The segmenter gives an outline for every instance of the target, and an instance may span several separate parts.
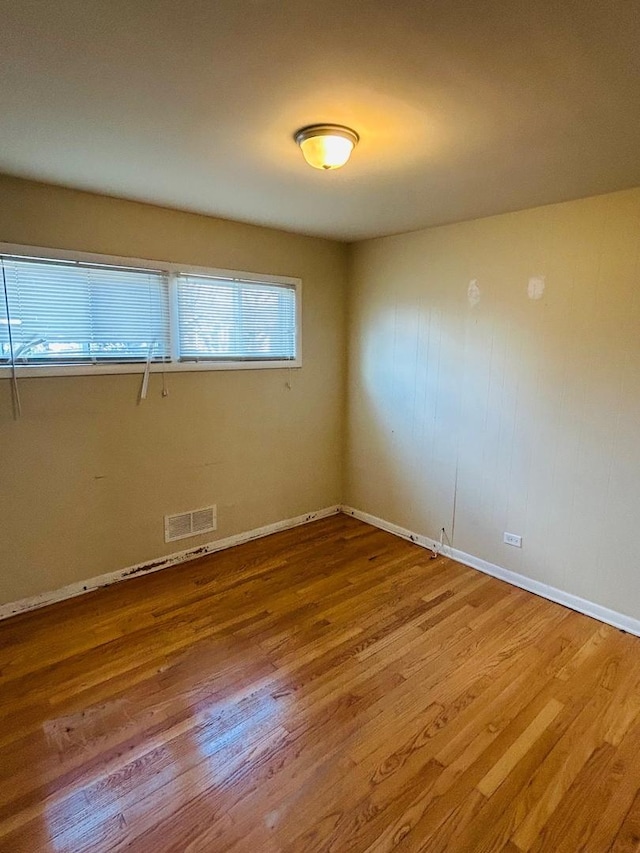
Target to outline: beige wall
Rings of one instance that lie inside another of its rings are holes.
[[[357,244],[350,249],[350,352],[346,452],[344,440],[346,247],[332,242],[0,177],[0,241],[48,246],[301,277],[304,289],[303,368],[293,372],[292,391],[286,389],[288,370],[169,374],[169,397],[161,398],[161,377],[152,375],[149,398],[138,406],[139,376],[23,379],[23,419],[12,420],[9,382],[0,380],[0,604],[154,558],[214,538],[211,534],[167,546],[163,541],[162,515],[214,502],[218,504],[220,538],[342,501],[434,539],[443,525],[458,549],[633,616],[640,617],[640,541],[635,530],[640,504],[640,189]],[[545,290],[540,300],[527,295],[530,277],[544,278]],[[502,544],[504,530],[523,535],[522,551]],[[477,280],[480,301],[469,300],[470,281]]]
[[[349,312],[350,332],[348,457],[345,499],[350,505],[436,539],[442,526],[458,549],[629,615],[640,618],[640,269],[640,189],[356,244],[352,251]],[[504,530],[523,535],[522,551],[501,543]],[[531,277],[546,279],[542,299],[528,298]],[[481,301],[472,306],[467,289],[475,278]]]
[[[12,420],[9,381],[0,380],[0,604],[141,562],[216,538],[211,534],[166,545],[163,540],[163,514],[217,503],[219,538],[340,502],[344,392],[344,315],[346,248],[337,243],[17,180],[0,176],[0,241],[54,247],[299,277],[303,280],[303,368],[292,371],[292,390],[287,390],[288,370],[254,370],[172,374],[168,377],[169,397],[161,398],[161,377],[152,375],[148,400],[137,406],[138,375],[25,379],[20,382],[23,419]]]

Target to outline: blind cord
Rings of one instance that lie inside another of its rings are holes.
[[[151,360],[152,360],[153,352],[158,342],[154,340],[149,346],[147,358],[142,380],[139,397],[139,402],[146,399],[147,395],[149,380]]]
[[[3,289],[6,312],[10,354],[12,373],[12,392],[13,414],[15,421],[21,417],[22,413],[21,403],[18,385],[13,339],[9,306],[8,291],[6,280],[6,273],[3,259],[0,259],[0,263],[2,267]]]

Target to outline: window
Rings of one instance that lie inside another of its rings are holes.
[[[295,331],[295,288],[291,286],[251,282],[237,282],[193,275],[179,275],[178,280],[179,331],[180,337],[180,357],[185,360],[214,359],[248,360],[263,359],[271,360],[294,359],[296,346]]]
[[[296,280],[147,262],[58,252],[52,257],[16,250],[11,252],[0,246],[0,367],[18,366],[24,375],[100,372],[129,372],[142,362],[163,370],[182,370],[300,366],[300,282]]]
[[[162,360],[170,355],[168,276],[160,271],[101,266],[70,262],[32,259],[5,256],[0,258],[5,296],[1,344],[3,361],[11,362],[12,354],[17,363],[98,363],[102,361],[131,361]]]

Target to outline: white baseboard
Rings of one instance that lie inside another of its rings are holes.
[[[640,620],[631,617],[538,581],[532,579],[446,545],[442,547],[434,540],[359,510],[343,505],[341,511],[358,519],[430,550],[436,550],[456,561],[518,587],[634,635],[640,636]]]
[[[419,545],[430,550],[440,550],[439,545],[436,541],[426,536],[414,533],[409,530],[357,509],[347,506],[340,506],[341,512],[390,533]]]
[[[289,529],[342,512],[429,550],[437,550],[456,561],[522,589],[528,591],[634,635],[640,636],[640,620],[615,611],[504,568],[449,546],[440,547],[439,543],[428,537],[414,532],[352,507],[336,505],[290,519],[284,520],[209,543],[72,584],[53,591],[42,593],[0,606],[0,620],[89,592],[124,580],[164,569],[280,531]]]
[[[158,571],[259,538],[281,531],[286,530],[339,513],[341,508],[336,505],[293,518],[284,520],[162,557],[71,584],[56,590],[42,593],[0,606],[0,620],[70,598],[134,577]]]

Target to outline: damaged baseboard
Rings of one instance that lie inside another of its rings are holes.
[[[0,606],[0,620],[22,613],[39,608],[135,577],[154,572],[211,554],[249,541],[325,518],[340,512],[340,507],[335,505],[320,510],[277,522],[258,528],[132,566],[68,585],[57,590],[41,593],[12,602]]]
[[[336,505],[290,519],[280,521],[242,533],[89,579],[77,582],[53,591],[42,593],[0,606],[0,620],[89,592],[131,578],[158,571],[259,538],[281,531],[289,529],[342,512],[353,517],[429,550],[437,550],[456,561],[520,588],[634,635],[640,636],[640,620],[631,617],[501,567],[449,546],[441,547],[435,540],[351,507]]]
[[[640,636],[640,620],[631,617],[520,574],[509,570],[449,546],[440,547],[439,542],[391,523],[365,512],[346,506],[341,506],[341,512],[430,550],[436,549],[447,557],[517,587],[569,608],[631,634]]]

